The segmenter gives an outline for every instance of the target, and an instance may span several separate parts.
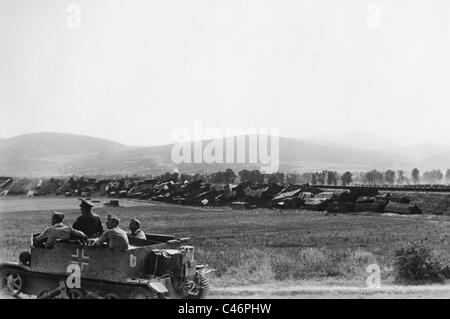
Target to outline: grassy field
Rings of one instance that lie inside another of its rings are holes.
[[[95,210],[104,220],[108,213],[116,214],[122,219],[121,226],[125,229],[132,216],[140,219],[146,232],[163,233],[184,237],[191,236],[191,244],[195,246],[197,260],[218,270],[212,277],[213,285],[220,286],[305,280],[316,280],[364,286],[367,278],[366,267],[375,262],[381,266],[383,282],[393,282],[392,254],[401,243],[413,240],[424,240],[437,249],[450,250],[450,218],[446,216],[414,216],[396,217],[377,214],[360,214],[328,215],[324,213],[299,210],[273,210],[267,209],[245,210],[233,210],[229,208],[201,208],[178,206],[161,203],[156,204],[124,202],[129,207],[103,208],[100,202]],[[0,261],[15,261],[22,250],[27,250],[31,233],[41,231],[49,224],[52,210],[62,211],[66,214],[65,222],[71,225],[79,214],[76,199],[64,198],[42,198],[38,199],[13,198],[0,200]]]

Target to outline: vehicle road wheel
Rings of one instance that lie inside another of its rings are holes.
[[[1,287],[0,287],[3,293],[13,296],[16,296],[22,291],[23,281],[21,274],[18,271],[14,270],[6,270],[0,275],[1,281]]]
[[[200,271],[196,273],[198,277],[197,284],[199,285],[198,294],[189,296],[189,299],[202,299],[204,298],[208,295],[210,288],[209,280],[208,276],[203,273],[203,272]]]
[[[68,295],[70,299],[85,299],[85,295],[82,290],[78,289],[74,288],[76,289],[70,289],[72,290],[68,291]]]
[[[102,298],[107,299],[121,299],[120,296],[114,293],[109,293],[107,294]]]
[[[130,299],[158,299],[158,295],[154,292],[149,289],[147,289],[139,288],[132,292],[131,296],[130,294]]]

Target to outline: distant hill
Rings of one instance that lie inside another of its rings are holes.
[[[446,145],[432,144],[419,144],[417,145],[407,146],[398,148],[398,152],[404,154],[413,160],[419,167],[428,168],[441,168],[450,167],[450,161],[448,161],[449,156],[450,152],[450,146]],[[447,156],[447,160],[445,159]]]
[[[43,156],[63,155],[67,155],[85,153],[92,153],[116,151],[124,149],[128,147],[119,143],[108,140],[73,134],[53,133],[34,133],[14,137],[0,141],[2,149],[8,152],[13,152],[16,154],[29,158],[35,158]]]
[[[55,175],[64,174],[71,165],[84,162],[87,158],[98,156],[98,154],[112,154],[126,150],[128,146],[112,141],[80,135],[57,133],[34,133],[14,137],[0,141],[0,172],[12,175],[40,176],[45,175]]]
[[[317,134],[308,136],[303,139],[315,144],[328,145],[328,146],[337,145],[352,147],[380,152],[384,152],[397,155],[411,164],[407,167],[403,169],[411,169],[418,166],[421,170],[438,169],[445,170],[450,167],[450,145],[441,144],[437,144],[433,142],[425,143],[414,143],[413,139],[406,145],[394,138],[388,139],[362,131],[356,131],[347,133],[333,134]]]
[[[363,131],[351,131],[347,132],[335,134],[319,133],[307,136],[303,140],[314,143],[318,143],[326,145],[338,145],[352,147],[356,148],[365,149],[388,152],[395,152],[399,145],[399,143],[390,139],[385,138]]]
[[[375,168],[380,169],[402,167],[409,164],[408,160],[400,156],[385,152],[361,149],[359,148],[330,143],[325,145],[311,142],[306,142],[301,140],[284,138],[280,143],[280,156],[282,164],[286,166],[289,165],[297,166],[301,164],[314,169],[329,169],[346,170],[371,169]]]
[[[423,169],[440,169],[444,171],[444,173],[446,169],[450,169],[450,150],[447,146],[447,148],[443,148],[441,152],[437,154],[427,157],[424,158],[418,166],[419,167]]]
[[[159,174],[169,171],[178,170],[184,172],[214,171],[221,170],[229,167],[237,171],[244,168],[251,169],[259,167],[252,164],[209,164],[205,163],[197,164],[174,164],[171,159],[172,144],[149,147],[134,147],[107,140],[85,136],[55,133],[35,133],[10,138],[0,142],[0,175],[31,176],[56,176],[74,174],[78,175],[125,174]],[[406,165],[411,165],[408,160],[397,155],[370,150],[364,150],[341,145],[317,143],[288,138],[280,138],[280,170],[285,172],[292,171],[303,171],[329,169],[338,170],[358,170],[396,168],[402,168]],[[210,143],[204,140],[204,144]]]

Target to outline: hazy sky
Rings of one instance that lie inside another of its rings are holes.
[[[140,0],[81,0],[73,1],[51,0],[0,0],[0,138],[38,131],[53,131],[83,134],[111,139],[133,145],[151,145],[171,142],[171,132],[178,127],[192,128],[195,120],[201,120],[207,127],[226,128],[279,128],[280,136],[299,137],[311,134],[363,130],[381,135],[416,141],[450,142],[450,0],[398,0],[376,1],[354,0],[240,0]],[[76,8],[80,8],[80,28],[77,23]]]

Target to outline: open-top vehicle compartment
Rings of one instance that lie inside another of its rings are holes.
[[[129,237],[129,249],[124,250],[118,249],[112,249],[100,246],[86,246],[74,241],[57,241],[52,249],[31,246],[31,263],[30,267],[32,271],[59,274],[67,274],[69,265],[75,264],[79,266],[81,271],[81,277],[86,278],[103,280],[124,281],[128,278],[146,277],[155,272],[151,263],[154,259],[154,255],[151,251],[162,249],[173,248],[178,248],[181,241],[177,240],[174,236],[154,234],[148,234],[146,240]]]

